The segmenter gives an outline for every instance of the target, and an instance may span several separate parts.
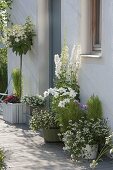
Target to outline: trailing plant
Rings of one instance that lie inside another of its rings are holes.
[[[44,129],[56,128],[57,127],[55,119],[55,114],[52,113],[52,112],[45,110],[43,110],[39,111],[38,109],[34,109],[33,111],[33,115],[30,122],[30,128],[35,131],[36,131],[43,128]]]
[[[102,141],[101,138],[104,139],[109,136],[109,127],[107,126],[107,122],[103,119],[97,119],[96,123],[94,119],[92,119],[90,120],[85,117],[81,117],[81,118],[78,122],[72,123],[71,119],[69,122],[69,126],[68,129],[63,135],[63,140],[65,145],[64,150],[68,150],[71,155],[71,158],[75,160],[80,157],[82,156],[83,151],[87,144],[89,144],[90,146],[101,143],[99,142],[101,141],[102,143],[100,144],[104,144],[105,140]]]
[[[37,95],[35,96],[23,96],[21,100],[21,102],[26,104],[32,107],[38,107],[38,106],[42,108],[43,107],[45,106],[45,101],[44,97],[40,96],[42,95]]]
[[[96,96],[92,95],[89,99],[87,103],[88,108],[87,109],[87,115],[90,120],[92,118],[96,120],[98,119],[101,119],[103,117],[102,104],[98,96]]]
[[[16,68],[14,70],[13,68],[12,74],[13,86],[14,90],[14,94],[19,98],[21,97],[20,90],[20,78],[21,80],[20,75],[20,69]]]

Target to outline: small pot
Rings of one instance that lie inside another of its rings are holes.
[[[49,129],[43,129],[43,134],[45,142],[61,142],[61,140],[59,138],[58,133],[60,133],[60,130],[57,128],[52,128],[54,129],[51,128]]]
[[[87,144],[85,148],[82,148],[82,158],[87,159],[96,159],[98,151],[98,145],[91,145]]]

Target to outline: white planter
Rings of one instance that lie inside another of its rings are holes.
[[[4,103],[0,103],[0,115],[3,115],[6,105],[6,103],[2,102]]]
[[[8,104],[4,104],[3,107],[3,119],[8,122],[12,124],[17,123],[25,123],[26,119],[25,121],[25,114],[27,111],[27,106],[25,104],[21,103],[6,103]]]
[[[85,148],[82,148],[82,158],[87,159],[96,159],[98,151],[98,145],[91,145],[87,144]]]

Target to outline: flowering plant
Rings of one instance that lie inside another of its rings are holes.
[[[47,97],[49,94],[49,97],[52,96],[52,100],[51,107],[53,112],[56,113],[56,120],[57,120],[59,125],[62,125],[62,130],[65,131],[68,125],[68,121],[71,119],[76,120],[74,119],[79,119],[79,118],[81,114],[79,109],[76,103],[75,104],[75,100],[79,100],[79,86],[77,81],[77,77],[78,71],[80,64],[80,57],[79,59],[80,48],[79,46],[73,47],[72,53],[70,57],[69,56],[69,52],[68,48],[66,44],[64,44],[64,48],[62,50],[61,56],[57,55],[55,55],[55,60],[54,58],[55,66],[55,88],[51,88],[44,92],[44,97]],[[79,115],[78,113],[79,111]]]
[[[59,54],[55,55],[54,61],[55,63],[55,75],[56,77],[55,81],[55,85],[57,88],[64,87],[64,88],[69,87],[76,91],[77,92],[76,97],[77,100],[79,100],[79,87],[77,79],[78,77],[78,72],[80,65],[80,56],[79,58],[80,52],[80,47],[79,45],[77,46],[74,45],[73,49],[72,50],[71,56],[69,56],[69,51],[68,47],[65,42],[64,47],[62,50],[61,56],[57,55]]]
[[[26,96],[22,97],[21,101],[23,102],[21,103],[24,103],[30,106],[35,107],[40,106],[44,106],[45,105],[45,101],[44,97],[40,96],[42,95],[39,95],[35,96]]]
[[[93,119],[89,120],[85,117],[81,117],[81,118],[78,122],[72,123],[71,119],[69,122],[69,126],[68,129],[63,135],[63,140],[65,145],[64,150],[66,150],[70,152],[72,158],[75,159],[76,159],[82,156],[83,148],[85,148],[87,144],[92,145],[90,146],[97,144],[101,141],[102,141],[104,145],[104,141],[106,140],[102,140],[109,135],[109,129],[107,125],[107,122],[103,119],[98,119],[95,123],[95,120]]]
[[[81,115],[83,114],[83,110],[81,109],[80,108],[79,104],[78,104],[79,102],[74,99],[76,99],[76,95],[77,93],[73,89],[69,87],[65,88],[61,87],[62,88],[58,88],[54,87],[56,88],[51,88],[44,92],[44,96],[47,97],[48,95],[52,95],[53,96],[52,101],[52,110],[55,114],[56,112],[56,119],[61,128],[61,131],[65,132],[68,126],[68,123],[70,119],[74,122],[80,119]]]
[[[57,127],[55,119],[55,114],[54,114],[51,112],[46,110],[42,110],[40,111],[36,109],[33,110],[33,115],[31,120],[30,123],[30,128],[35,131],[36,131],[42,128],[44,129],[55,128]]]
[[[8,96],[3,100],[3,102],[8,103],[19,103],[19,97],[12,95]]]
[[[30,49],[31,51],[31,47],[33,44],[33,38],[35,35],[33,28],[33,24],[32,24],[30,19],[28,16],[24,25],[14,25],[10,28],[4,28],[4,35],[2,39],[3,43],[7,46],[6,47],[12,48],[12,51],[16,53],[17,56],[17,53],[20,57],[20,97],[21,99],[22,87],[22,77],[21,79],[22,75],[22,57],[23,53],[25,55]]]
[[[113,131],[112,134],[107,137],[106,136],[106,141],[98,156],[95,161],[94,159],[90,164],[90,168],[95,169],[98,164],[98,162],[104,154],[108,153],[109,152],[110,157],[113,158],[113,144],[112,143]]]
[[[4,32],[3,43],[8,47],[13,49],[11,50],[17,54],[15,55],[19,54],[19,56],[23,56],[22,55],[27,53],[29,49],[30,51],[31,49],[32,44],[33,46],[33,38],[35,35],[33,28],[33,24],[32,24],[30,19],[29,16],[26,20],[25,24],[23,25],[14,25],[10,28],[4,28]]]

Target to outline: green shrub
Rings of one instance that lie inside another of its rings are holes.
[[[101,119],[103,116],[102,105],[100,100],[98,96],[96,96],[92,95],[89,99],[87,103],[87,115],[89,119],[96,119],[94,120]]]
[[[5,165],[4,161],[5,157],[2,149],[0,149],[0,170],[1,170],[5,169]]]
[[[13,83],[14,93],[17,97],[20,97],[21,96],[20,91],[20,69],[16,68],[17,69],[13,69],[12,76]]]
[[[4,49],[0,49],[0,92],[3,92],[4,93],[7,87],[7,49],[6,48]]]

